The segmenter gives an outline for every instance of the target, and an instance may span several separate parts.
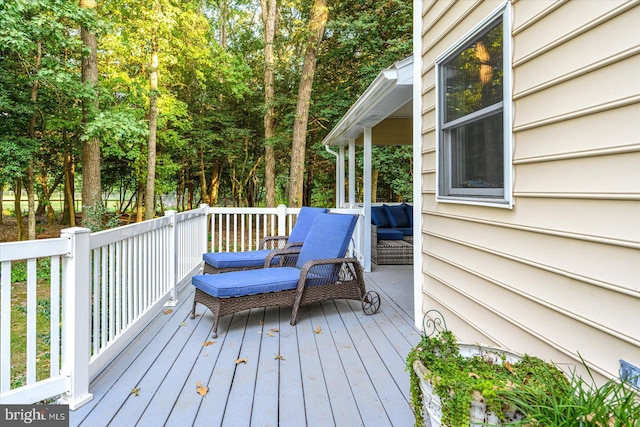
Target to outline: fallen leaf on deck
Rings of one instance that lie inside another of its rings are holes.
[[[203,346],[209,346],[216,343],[216,341],[205,341],[203,344]]]
[[[140,396],[139,395],[140,388],[137,388],[137,387],[131,390],[130,395],[133,394],[136,396]]]
[[[285,359],[281,354],[280,356],[279,354],[275,356],[274,359],[277,360],[285,360]]]
[[[246,358],[240,358],[236,360],[235,363],[238,364],[244,363],[245,365],[248,361],[248,359]]]
[[[264,324],[264,321],[260,320],[262,321],[259,321],[259,324],[262,325]]]
[[[209,389],[201,384],[202,383],[198,381],[196,384],[196,387],[197,393],[201,395],[202,396],[206,396],[208,392]]]
[[[163,314],[168,315],[166,314],[170,314],[172,313],[172,309],[170,308],[169,308],[165,310],[164,309]]]
[[[186,325],[186,323],[185,322],[181,322],[179,325],[179,327],[187,326]]]
[[[271,337],[275,337],[273,336],[275,335],[269,332],[267,332],[267,336]]]
[[[317,334],[322,334],[321,326],[317,326],[317,328],[313,331]]]
[[[279,333],[279,329],[277,328],[272,328],[269,330],[270,332]]]

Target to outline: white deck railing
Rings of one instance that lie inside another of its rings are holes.
[[[264,236],[289,234],[300,209],[276,208],[213,208],[203,205],[198,209],[182,213],[167,212],[165,217],[95,233],[79,227],[63,230],[60,238],[0,244],[0,404],[28,404],[57,396],[73,410],[92,399],[89,388],[90,380],[99,374],[165,306],[175,305],[178,292],[202,269],[202,252],[254,250]],[[11,334],[15,310],[26,310],[26,352],[23,363],[26,367],[23,384],[11,384],[13,356]],[[12,271],[16,261],[26,260],[26,307],[12,305]],[[36,371],[39,363],[43,363],[37,356],[38,336],[49,335],[50,370],[43,378],[37,378]],[[38,290],[42,293],[45,286],[50,305],[47,332],[37,328]],[[350,252],[362,261],[362,215],[356,229]],[[45,258],[50,280],[37,279],[37,261]],[[361,209],[335,209],[336,212],[361,214]]]

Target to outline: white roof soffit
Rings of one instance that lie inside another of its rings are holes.
[[[322,144],[330,146],[342,146],[347,145],[349,140],[355,139],[361,135],[365,127],[371,128],[390,116],[413,98],[413,55],[398,61],[388,68],[382,71],[323,140]]]

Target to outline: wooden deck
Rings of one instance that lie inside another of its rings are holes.
[[[409,383],[404,360],[411,346],[418,342],[419,334],[413,326],[412,266],[382,266],[366,274],[367,290],[377,290],[382,296],[381,312],[372,316],[363,315],[358,302],[341,300],[301,307],[296,327],[289,326],[290,308],[253,309],[222,318],[217,339],[210,338],[214,319],[206,308],[199,305],[197,311],[200,315],[193,320],[188,317],[193,299],[191,285],[179,297],[179,304],[170,314],[160,315],[145,330],[90,386],[93,400],[70,415],[70,426],[223,426],[359,426],[412,426],[414,421],[409,404]],[[196,386],[198,382],[210,389],[205,396],[198,395]],[[236,363],[238,359],[246,359],[246,363]]]

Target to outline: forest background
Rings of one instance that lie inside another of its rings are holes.
[[[325,151],[321,141],[381,70],[412,53],[412,1],[406,0],[283,0],[0,0],[0,222],[15,228],[16,239],[36,238],[36,224],[72,226],[79,222],[95,230],[115,224],[110,219],[143,220],[165,210],[160,195],[175,195],[175,208],[183,211],[204,203],[215,206],[335,205],[335,157]],[[411,147],[374,147],[373,161],[376,193],[384,200],[411,200]],[[8,208],[2,198],[7,191],[27,195],[26,226],[20,196]],[[54,194],[63,194],[63,207],[57,211],[50,201]],[[82,219],[74,208],[81,188]],[[105,200],[115,200],[107,209]],[[357,163],[363,165],[360,150]]]

